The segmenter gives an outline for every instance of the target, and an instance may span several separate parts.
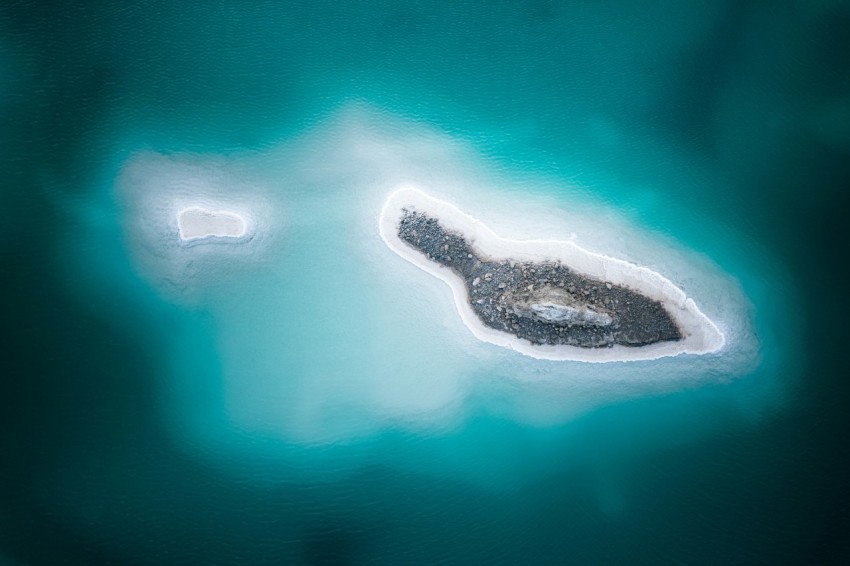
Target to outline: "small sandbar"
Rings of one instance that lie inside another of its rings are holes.
[[[402,188],[388,196],[379,217],[380,236],[391,250],[420,268],[449,284],[462,321],[478,339],[540,359],[602,362],[650,360],[683,354],[706,354],[720,350],[726,342],[722,332],[679,287],[661,275],[645,267],[584,249],[571,241],[549,240],[513,240],[499,237],[484,224],[450,204],[415,188]],[[536,267],[541,267],[547,277],[529,287]],[[439,243],[419,241],[424,225],[432,227],[424,239],[439,239]],[[644,337],[633,337],[632,330],[644,329]],[[511,292],[510,274],[514,272],[513,285],[522,285]],[[484,269],[479,277],[474,271]]]
[[[177,223],[179,238],[184,242],[195,242],[205,240],[215,241],[220,240],[239,240],[245,238],[248,233],[248,222],[243,216],[235,212],[223,210],[212,210],[200,207],[186,207],[177,212]]]

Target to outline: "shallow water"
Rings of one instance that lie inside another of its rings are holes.
[[[0,410],[4,459],[0,505],[0,555],[20,564],[87,563],[613,563],[838,562],[848,557],[848,468],[839,322],[846,306],[836,261],[844,238],[840,189],[848,184],[846,44],[840,33],[850,14],[840,1],[743,7],[738,3],[616,3],[603,6],[548,2],[396,6],[377,2],[195,6],[147,2],[55,9],[15,6],[0,8],[0,112],[8,124],[3,133],[2,237],[7,321]],[[458,315],[448,286],[393,253],[380,238],[377,218],[388,193],[409,183],[452,202],[506,238],[570,239],[587,249],[648,266],[680,286],[725,333],[728,347],[715,354],[606,365],[539,360],[475,339]],[[249,215],[252,237],[235,243],[180,244],[175,211],[192,204]]]

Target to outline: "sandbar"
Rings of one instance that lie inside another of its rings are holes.
[[[180,239],[184,242],[194,242],[202,240],[216,241],[221,240],[237,240],[245,238],[248,233],[248,223],[243,216],[235,212],[224,210],[212,210],[200,207],[186,207],[177,212],[177,226]]]

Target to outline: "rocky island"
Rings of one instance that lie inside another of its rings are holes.
[[[569,345],[587,348],[611,347],[615,344],[641,346],[667,340],[679,340],[683,337],[676,324],[660,303],[629,289],[579,274],[557,261],[537,263],[504,259],[497,261],[482,257],[460,233],[446,230],[435,217],[405,208],[398,226],[398,237],[428,258],[454,271],[464,282],[472,309],[480,320],[489,327],[512,334],[533,344]]]
[[[702,354],[719,350],[726,343],[722,333],[677,286],[657,273],[630,263],[579,248],[573,241],[524,241],[501,239],[480,222],[447,203],[416,189],[400,189],[388,197],[379,219],[382,238],[393,251],[426,271],[446,281],[452,289],[459,315],[478,338],[537,358],[601,362],[653,359],[685,353]]]

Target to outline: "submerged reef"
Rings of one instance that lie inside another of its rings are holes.
[[[604,348],[618,345],[638,347],[664,341],[680,341],[683,337],[682,331],[661,303],[628,288],[578,273],[558,261],[535,262],[488,258],[475,250],[462,233],[445,229],[437,218],[413,209],[403,208],[397,234],[401,240],[431,260],[450,269],[464,281],[470,306],[482,323],[491,328],[508,333],[537,345],[567,345],[585,348]]]

